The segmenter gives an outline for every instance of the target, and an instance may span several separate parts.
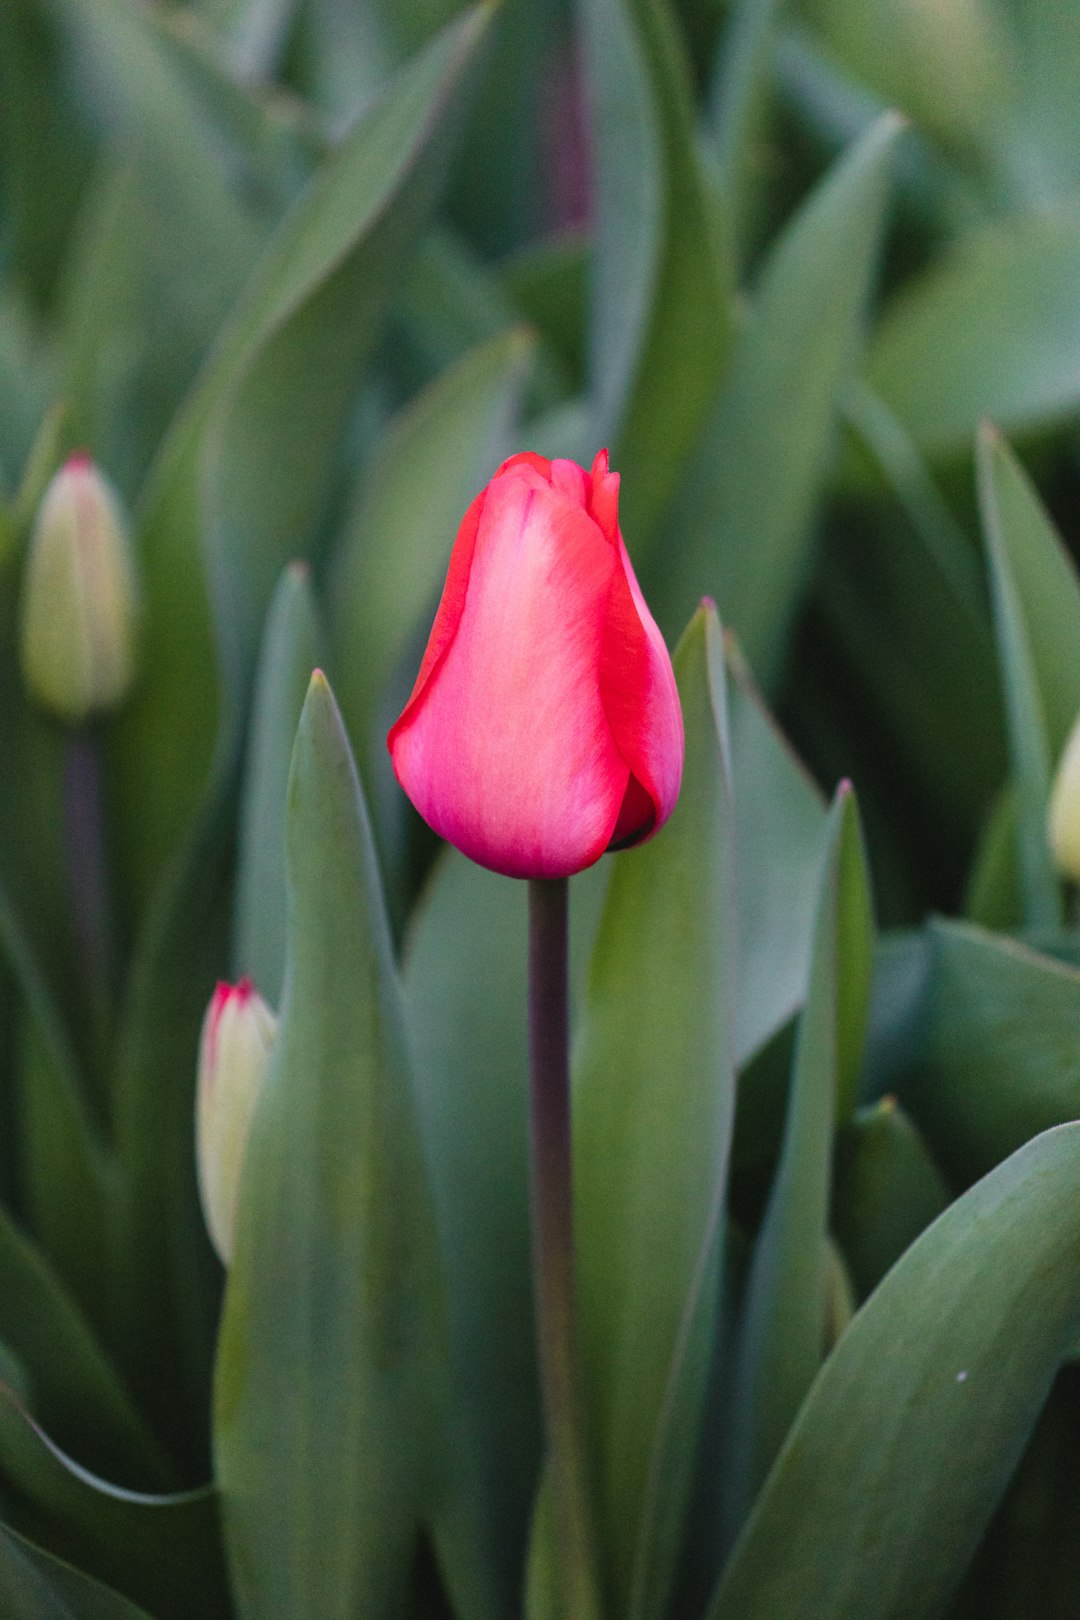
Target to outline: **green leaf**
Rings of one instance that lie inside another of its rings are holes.
[[[665,623],[678,622],[703,589],[710,591],[742,641],[753,670],[766,679],[776,671],[790,618],[807,571],[809,530],[829,446],[838,392],[855,361],[883,223],[892,151],[901,126],[894,116],[882,118],[842,157],[794,217],[771,250],[712,413],[665,532],[679,540],[663,551],[655,592]]]
[[[826,810],[822,794],[779,729],[755,685],[734,636],[729,636],[725,648],[728,670],[732,767],[738,855],[738,938],[735,1013],[735,1057],[738,1068],[745,1067],[802,1004],[805,997],[813,939],[815,886],[819,871]]]
[[[680,1539],[712,1345],[719,1231],[734,1107],[732,1025],[728,1001],[734,927],[732,896],[734,841],[723,656],[719,626],[711,605],[698,611],[675,658],[687,736],[685,771],[679,805],[657,839],[616,859],[589,975],[574,1080],[574,1163],[584,1386],[594,1448],[602,1554],[615,1609],[642,1617],[664,1614]]]
[[[312,671],[317,661],[318,625],[307,566],[295,563],[283,572],[268,614],[257,677],[241,807],[240,842],[234,922],[233,969],[237,978],[248,975],[271,1006],[279,1005],[285,968],[286,928],[285,823],[288,779],[296,730]]]
[[[86,1465],[140,1483],[158,1486],[168,1482],[170,1470],[95,1336],[71,1296],[40,1253],[5,1211],[0,1210],[0,1341],[19,1359],[28,1380],[28,1401],[35,1416],[55,1438]]]
[[[1066,1348],[1080,1324],[1080,1207],[1073,1195],[1080,1169],[1080,1124],[1047,1133],[1022,1149],[950,1207],[902,1258],[859,1312],[816,1381],[725,1571],[706,1620],[882,1620],[938,1614],[966,1566],[1019,1458]]]
[[[709,98],[711,131],[716,148],[719,182],[732,232],[740,250],[740,259],[745,259],[753,217],[762,200],[764,168],[761,155],[766,107],[772,87],[770,70],[779,0],[739,0],[732,10]]]
[[[116,1487],[91,1473],[67,1456],[21,1407],[11,1391],[0,1385],[0,1510],[7,1525],[147,1607],[160,1620],[189,1620],[194,1612],[211,1620],[226,1620],[231,1615],[219,1532],[216,1497],[209,1487],[173,1495],[147,1495]]]
[[[987,416],[1008,433],[1027,432],[1069,418],[1080,399],[1080,345],[1075,318],[1075,267],[1080,249],[1080,212],[1072,202],[1051,212],[1028,210],[1002,219],[977,234],[966,234],[948,256],[909,283],[897,296],[879,327],[867,361],[866,376],[924,450],[933,455],[966,454],[977,423]]]
[[[148,655],[137,696],[117,729],[113,761],[123,818],[124,875],[138,897],[146,898],[185,830],[206,787],[221,702],[233,720],[273,585],[286,562],[313,543],[356,383],[409,250],[432,202],[447,154],[447,120],[458,100],[465,66],[476,46],[486,13],[476,9],[464,15],[407,67],[329,159],[286,222],[170,434],[151,478],[140,525]],[[163,735],[170,739],[166,754],[156,745]]]
[[[419,1520],[430,1509],[438,1464],[436,1426],[441,1417],[442,1339],[436,1235],[415,1113],[397,982],[367,819],[341,720],[324,677],[314,675],[298,731],[288,795],[289,961],[278,1038],[256,1112],[240,1190],[236,1255],[229,1275],[215,1384],[215,1457],[239,1613],[262,1620],[328,1620],[403,1614]]]
[[[839,788],[826,828],[824,869],[820,880],[810,984],[800,1024],[781,1154],[754,1249],[741,1312],[730,1395],[730,1454],[726,1507],[729,1535],[737,1530],[773,1462],[821,1362],[825,1328],[826,1258],[834,1131],[851,1113],[869,1006],[873,948],[871,901],[857,808],[849,784]]]
[[[436,379],[391,423],[360,483],[355,509],[342,537],[330,599],[333,670],[350,733],[365,754],[371,746],[376,705],[406,647],[426,614],[432,611],[462,515],[507,446],[536,346],[527,331],[506,332],[477,347]]]
[[[836,1236],[861,1299],[870,1294],[893,1264],[950,1202],[949,1189],[914,1125],[892,1097],[885,1097],[873,1106],[859,1111],[838,1137],[836,1148],[836,1175],[833,1196],[833,1222]]]
[[[1018,942],[970,925],[936,921],[929,926],[932,956],[920,1051],[897,1087],[947,1174],[963,1183],[975,1178],[1040,1131],[1080,1115],[1080,1075],[1075,1056],[1075,1030],[1080,1011],[1080,973]]]
[[[6,1613],[21,1620],[151,1620],[145,1611],[21,1537],[0,1523],[0,1603]]]
[[[1080,709],[1080,584],[1073,564],[1027,476],[1003,440],[991,428],[983,428],[978,445],[979,491],[991,579],[1000,671],[1005,700],[1012,778],[1016,796],[1019,862],[1027,922],[1034,925],[1060,922],[1061,892],[1047,837],[1047,814],[1052,771]]]
[[[410,1043],[415,1056],[420,1112],[441,1234],[449,1307],[451,1387],[448,1486],[441,1496],[435,1528],[440,1564],[456,1612],[465,1620],[511,1620],[520,1613],[522,1570],[541,1457],[528,1201],[527,1096],[527,886],[490,874],[451,849],[439,861],[411,921],[404,971]],[[611,863],[604,860],[574,880],[570,904],[571,1006],[579,1004]]]
[[[669,500],[707,414],[727,355],[733,319],[729,267],[721,237],[718,203],[697,151],[693,99],[682,43],[664,0],[579,0],[595,173],[596,239],[589,357],[600,439],[615,442],[614,464],[624,470],[624,526],[629,536],[648,540]]]

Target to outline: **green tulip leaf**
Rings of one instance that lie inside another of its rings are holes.
[[[938,921],[930,924],[931,961],[923,1010],[920,1048],[897,1087],[945,1171],[962,1183],[982,1174],[1037,1133],[1080,1116],[1080,1055],[1074,1035],[1080,1011],[1080,972],[1015,941],[970,925]]]
[[[1052,773],[1080,708],[1080,585],[1074,565],[1025,473],[1002,439],[988,427],[979,435],[979,490],[991,580],[1000,669],[1005,701],[1012,779],[1016,795],[1018,856],[1026,920],[1030,925],[1054,925],[1061,920],[1061,893],[1048,842],[1047,815]]]
[[[237,978],[249,976],[271,1007],[279,1004],[285,967],[286,927],[285,827],[287,787],[296,730],[312,671],[318,659],[318,624],[307,566],[293,563],[282,575],[267,616],[258,670],[243,786],[232,967]]]
[[[910,1248],[862,1307],[817,1378],[726,1568],[706,1620],[893,1620],[894,1616],[929,1617],[943,1612],[1017,1463],[1061,1360],[1080,1326],[1080,1211],[1074,1193],[1080,1171],[1080,1123],[1046,1133],[1021,1149],[955,1203]]]
[[[220,707],[233,722],[270,596],[283,566],[312,543],[325,507],[334,461],[362,369],[404,261],[432,203],[447,153],[447,121],[460,97],[462,76],[482,30],[485,12],[475,9],[456,21],[401,73],[325,163],[285,222],[175,424],[157,460],[143,504],[140,537],[149,654],[136,698],[118,726],[113,759],[123,820],[124,873],[136,896],[145,898],[175,850],[207,788]],[[171,740],[165,756],[155,744],[164,734]]]
[[[854,365],[884,221],[890,164],[901,123],[892,115],[882,118],[840,159],[786,227],[769,253],[714,407],[665,531],[679,541],[664,549],[655,589],[665,623],[679,620],[702,587],[711,591],[744,645],[751,667],[764,679],[775,675],[787,626],[806,576],[808,536],[832,433],[839,389]]]
[[[822,795],[778,728],[753,682],[735,639],[729,635],[726,648],[728,670],[732,769],[738,855],[738,939],[735,1012],[735,1058],[742,1069],[787,1022],[805,999],[813,939],[815,887],[819,871],[826,810]]]
[[[479,345],[430,384],[388,428],[361,480],[356,507],[342,537],[331,598],[331,639],[336,689],[340,689],[342,709],[358,749],[370,750],[377,702],[419,623],[434,607],[457,530],[466,509],[506,449],[536,347],[528,332],[514,329]]]
[[[1051,210],[1024,209],[961,239],[948,255],[902,288],[882,321],[867,359],[866,376],[922,448],[931,455],[966,454],[979,421],[988,417],[1008,434],[1026,433],[1070,417],[1080,400],[1080,345],[1075,318],[1075,266],[1080,247],[1080,212],[1073,201]]]
[[[851,1115],[869,1008],[873,950],[871,899],[857,807],[849,785],[840,786],[826,828],[824,869],[820,880],[809,988],[799,1027],[792,1081],[781,1151],[762,1224],[753,1248],[737,1335],[730,1395],[729,1455],[725,1511],[728,1535],[735,1534],[776,1456],[820,1365],[825,1335],[827,1240],[835,1129]]]
[[[0,1339],[20,1362],[27,1380],[28,1402],[35,1416],[66,1449],[97,1470],[158,1487],[168,1482],[169,1468],[77,1304],[43,1256],[6,1211],[0,1210]]]
[[[868,1296],[895,1262],[951,1201],[949,1189],[914,1124],[891,1096],[858,1112],[841,1132],[836,1144],[836,1172],[832,1203],[834,1232],[860,1299]]]
[[[287,969],[279,1032],[256,1111],[240,1186],[235,1257],[230,1270],[215,1380],[215,1460],[238,1610],[253,1620],[329,1620],[403,1614],[419,1524],[431,1510],[439,1465],[443,1340],[435,1228],[414,1105],[397,981],[367,818],[340,717],[325,679],[316,672],[300,719],[290,781],[287,832],[289,896]]]
[[[686,726],[686,760],[680,800],[667,825],[651,844],[617,857],[590,967],[575,1065],[574,1164],[584,1390],[595,1455],[602,1557],[617,1610],[643,1618],[665,1613],[691,1480],[693,1441],[701,1415],[714,1325],[720,1225],[735,1097],[728,985],[734,949],[734,827],[722,643],[714,610],[708,605],[694,617],[674,659]]]
[[[732,235],[738,247],[740,260],[745,259],[755,211],[762,200],[760,181],[760,148],[764,131],[766,106],[771,85],[770,67],[780,0],[738,0],[732,11],[710,94],[710,131],[715,145],[720,189],[725,201]]]
[[[676,486],[713,399],[728,352],[733,319],[730,273],[716,196],[697,150],[692,91],[681,40],[664,0],[579,0],[592,140],[595,154],[594,198],[597,211],[589,359],[600,439],[612,442],[613,464],[625,473],[623,525],[631,540],[648,541]]]
[[[151,1620],[147,1613],[116,1593],[21,1537],[0,1523],[0,1605],[7,1614],[20,1620]]]
[[[212,1620],[228,1620],[230,1613],[215,1497],[210,1488],[168,1495],[149,1495],[114,1486],[74,1461],[29,1416],[11,1390],[0,1383],[0,1514],[6,1525],[146,1606],[160,1620],[190,1620],[193,1612]]]
[[[431,1169],[447,1279],[450,1342],[449,1475],[434,1526],[442,1572],[456,1612],[464,1620],[516,1620],[526,1545],[542,1457],[533,1311],[528,1199],[527,1092],[527,886],[484,871],[453,849],[443,855],[412,917],[404,970],[408,1025],[416,1066],[421,1121]],[[572,1005],[578,1004],[611,863],[605,860],[573,880],[570,905]]]

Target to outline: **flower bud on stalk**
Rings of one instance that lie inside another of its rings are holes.
[[[638,586],[618,525],[618,475],[609,471],[607,451],[599,452],[589,473],[572,461],[521,453],[507,460],[467,511],[455,542],[443,595],[411,698],[387,738],[395,773],[414,805],[437,832],[482,866],[520,878],[563,878],[595,863],[606,849],[627,847],[652,836],[669,816],[679,793],[684,745],[681,709],[668,651]]]
[[[72,727],[118,705],[126,695],[134,677],[137,612],[137,588],[133,557],[117,496],[88,455],[72,455],[47,486],[31,537],[22,596],[20,647],[24,677],[34,699]]]
[[[1080,881],[1080,718],[1078,718],[1063,751],[1052,786],[1048,817],[1048,837],[1054,860],[1061,874],[1074,881]]]
[[[208,1008],[202,1028],[198,1071],[196,1132],[198,1181],[203,1211],[209,1235],[225,1266],[231,1262],[234,1244],[236,1206],[241,1173],[254,1109],[277,1032],[278,1019],[247,978],[237,984],[219,983]]]

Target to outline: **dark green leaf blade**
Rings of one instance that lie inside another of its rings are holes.
[[[793,1076],[780,1159],[753,1252],[739,1326],[730,1399],[730,1432],[725,1514],[728,1534],[734,1536],[775,1458],[820,1364],[825,1340],[826,1256],[834,1131],[851,1113],[869,1007],[873,952],[873,929],[869,882],[856,803],[848,783],[841,785],[831,810],[825,834],[825,860],[819,887],[812,965],[806,1005],[800,1023]]]
[[[884,217],[892,152],[902,124],[890,114],[874,125],[838,162],[790,222],[769,255],[747,319],[737,337],[730,366],[666,530],[675,540],[664,552],[655,590],[666,623],[679,620],[703,588],[715,596],[725,619],[740,636],[752,668],[765,680],[775,671],[791,613],[805,574],[807,534],[828,448],[839,387],[854,363]]]
[[[938,1614],[976,1547],[979,1537],[1017,1462],[1061,1359],[1080,1324],[1080,1209],[1073,1194],[1080,1171],[1080,1123],[1049,1132],[1028,1144],[951,1206],[902,1258],[860,1311],[819,1375],[726,1569],[707,1620],[882,1620]]]
[[[665,1612],[711,1345],[718,1236],[734,1107],[734,1084],[728,978],[733,952],[733,828],[723,656],[716,612],[708,605],[692,620],[675,659],[688,739],[681,799],[668,824],[650,845],[617,857],[587,984],[575,1080],[575,1181],[583,1366],[599,1488],[600,1530],[607,1579],[618,1609],[646,1617]]]
[[[290,781],[288,822],[289,956],[279,1035],[256,1113],[240,1191],[236,1251],[226,1296],[215,1387],[215,1456],[238,1608],[253,1620],[351,1620],[358,1614],[403,1614],[418,1524],[430,1508],[436,1470],[443,1346],[435,1231],[415,1115],[396,976],[367,818],[340,717],[324,677],[315,673],[300,721]]]
[[[151,1620],[146,1611],[21,1537],[0,1523],[0,1608],[14,1620],[84,1620]]]
[[[272,1007],[279,1005],[285,968],[286,930],[285,824],[288,779],[297,725],[318,652],[316,608],[306,564],[292,564],[282,575],[268,614],[257,675],[241,807],[240,841],[234,923],[233,968],[236,977],[249,976]]]
[[[989,427],[982,428],[978,446],[979,492],[990,572],[1001,679],[1004,692],[1011,766],[1018,818],[1018,853],[1026,916],[1030,925],[1053,925],[1061,920],[1061,893],[1047,838],[1047,815],[1052,772],[1080,709],[1080,584],[1074,566],[1029,479],[1003,440]]]

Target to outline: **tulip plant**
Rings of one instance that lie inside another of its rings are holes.
[[[1070,7],[1052,0],[502,0],[6,0],[0,52],[0,1620],[1055,1620],[1080,1612],[1080,576],[1080,290],[1080,43]]]

